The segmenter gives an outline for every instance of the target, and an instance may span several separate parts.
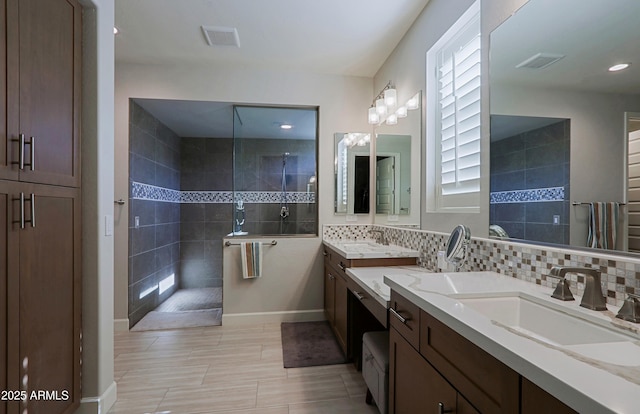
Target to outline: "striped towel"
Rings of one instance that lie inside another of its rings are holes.
[[[619,203],[615,202],[592,202],[590,205],[589,232],[587,246],[592,248],[615,249],[616,245],[617,230],[617,226],[619,214]]]
[[[260,277],[262,274],[262,244],[259,242],[241,242],[240,244],[243,278],[248,279]]]

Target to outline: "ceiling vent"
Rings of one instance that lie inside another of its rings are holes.
[[[227,46],[240,47],[239,36],[236,28],[216,26],[201,26],[204,35],[207,42],[209,46]]]
[[[565,55],[546,53],[538,53],[531,57],[516,65],[516,68],[541,69],[546,67],[552,64],[565,57]]]

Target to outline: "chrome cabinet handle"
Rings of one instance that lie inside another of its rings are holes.
[[[438,409],[437,413],[439,414],[452,413],[455,411],[452,409],[446,409],[445,411],[444,404],[441,402],[439,402],[438,405]]]
[[[326,256],[324,257],[328,256],[328,253],[326,251],[323,251],[323,256]]]
[[[330,280],[334,280],[335,278],[336,277],[331,274],[328,274],[328,276]]]
[[[19,138],[17,139],[11,139],[12,142],[18,142],[19,147],[18,156],[18,160],[16,163],[15,161],[10,164],[16,165],[17,163],[19,170],[24,170],[24,152],[25,138],[24,134],[19,134]]]
[[[21,229],[24,229],[25,227],[24,205],[25,200],[24,193],[20,193],[20,194],[19,198],[15,198],[12,200],[17,201],[21,202],[20,203],[20,207],[19,208],[20,212],[20,216],[19,220],[14,220],[13,223],[19,223]]]
[[[24,166],[29,166],[31,171],[34,171],[35,165],[35,138],[31,135],[30,140],[28,143],[24,141],[24,134],[23,137],[23,149],[25,144],[30,146],[30,163],[24,163],[24,152],[22,156],[23,162],[23,168],[24,170]]]
[[[390,307],[389,310],[401,323],[406,324],[409,319],[410,318],[405,318],[398,313],[394,308]]]
[[[366,297],[360,293],[356,291],[352,290],[352,293],[361,301],[365,299],[366,299]]]
[[[35,212],[35,194],[31,193],[30,200],[29,198],[31,210],[31,215],[30,220],[25,221],[31,223],[31,227],[34,228],[36,227]]]
[[[340,269],[344,271],[346,268],[346,267],[341,261],[339,264]]]

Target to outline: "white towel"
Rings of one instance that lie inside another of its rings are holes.
[[[241,242],[240,244],[243,278],[248,279],[260,277],[262,274],[262,246],[261,242]]]

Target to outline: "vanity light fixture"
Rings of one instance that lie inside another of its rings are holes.
[[[631,64],[632,63],[622,63],[611,66],[608,70],[611,72],[615,72],[623,70],[628,68]]]
[[[374,99],[371,106],[368,110],[368,123],[376,125],[384,122],[388,125],[392,125],[397,124],[398,118],[403,118],[407,116],[407,111],[419,108],[419,93],[410,98],[404,105],[397,107],[398,104],[397,91],[390,80],[387,84]]]
[[[397,94],[396,90],[392,87],[389,88],[384,91],[384,102],[386,106],[390,108],[394,108],[397,104]]]
[[[407,101],[406,105],[408,110],[414,110],[418,108],[419,106],[419,93],[417,93]]]
[[[371,138],[370,134],[364,133],[347,133],[344,137],[344,143],[346,147],[350,148],[356,146],[364,146],[371,142]]]
[[[369,109],[368,112],[368,123],[371,124],[378,124],[380,120],[380,117],[377,112],[375,106],[372,105]]]

